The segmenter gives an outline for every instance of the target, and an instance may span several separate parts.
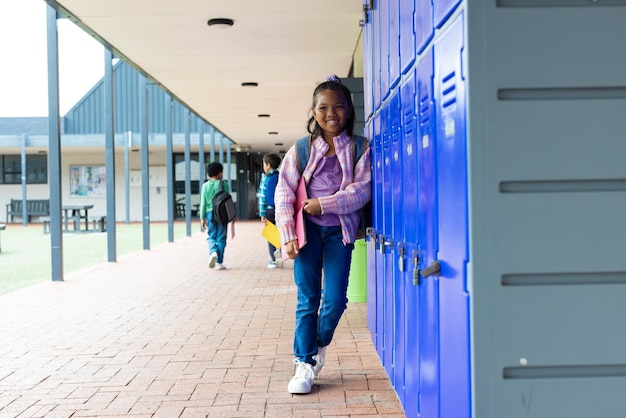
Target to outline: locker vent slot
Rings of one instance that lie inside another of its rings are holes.
[[[626,377],[626,365],[620,364],[615,365],[594,365],[572,366],[527,366],[505,367],[503,370],[503,379],[540,379],[563,378],[595,378],[618,377]]]
[[[502,286],[542,286],[546,285],[550,286],[567,285],[586,285],[619,284],[626,284],[626,272],[590,272],[586,273],[548,273],[526,274],[502,274],[501,281]]]
[[[580,87],[576,88],[522,88],[498,89],[497,96],[499,100],[515,100],[519,101],[524,100],[593,100],[618,99],[626,99],[626,87]]]
[[[429,122],[430,118],[430,99],[428,95],[426,95],[421,98],[420,97],[419,108],[419,120],[420,126],[424,126],[425,125]]]
[[[455,72],[453,71],[445,76],[442,80],[442,99],[443,109],[452,105],[456,102],[456,85]]]
[[[588,7],[611,6],[622,6],[626,5],[626,0],[604,0],[600,1],[584,0],[496,0],[497,7],[509,7],[513,8],[530,7]]]
[[[500,182],[499,189],[501,193],[557,193],[562,192],[566,193],[573,192],[603,192],[626,191],[626,179],[607,179],[603,180],[556,180],[534,181],[508,181]]]

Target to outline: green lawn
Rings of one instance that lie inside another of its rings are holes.
[[[0,231],[1,250],[0,255],[0,295],[28,285],[51,279],[51,235],[43,235],[43,226],[39,222],[24,227],[20,224],[8,224],[5,231]],[[103,263],[108,261],[107,247],[107,233],[63,233],[63,258],[64,274],[95,264]],[[117,257],[127,254],[143,250],[143,227],[141,223],[126,224],[118,223],[116,227],[116,233]],[[154,247],[167,242],[168,236],[166,223],[155,223],[150,225],[150,248]],[[186,237],[186,224],[182,221],[174,224],[174,240]],[[199,231],[200,227],[198,222],[192,222],[191,231],[192,235]]]

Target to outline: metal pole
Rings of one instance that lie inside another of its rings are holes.
[[[211,128],[210,145],[210,162],[215,162],[215,135],[216,131],[214,127]]]
[[[26,172],[27,168],[26,161],[27,156],[26,151],[26,145],[27,137],[23,134],[21,137],[21,175],[22,197],[22,222],[23,226],[28,226],[27,197],[27,177]]]
[[[115,160],[114,127],[114,101],[112,51],[105,47],[104,50],[104,63],[105,67],[104,86],[104,116],[105,138],[105,152],[106,184],[107,244],[108,262],[116,262],[116,220],[115,177]]]
[[[191,236],[191,185],[190,154],[190,132],[191,116],[189,109],[185,109],[185,139],[184,148],[185,170],[185,212],[186,232],[186,236]]]
[[[48,73],[48,143],[49,153],[48,158],[50,189],[50,211],[51,259],[51,269],[52,281],[63,281],[63,249],[61,223],[62,197],[61,176],[61,139],[59,117],[60,119],[59,89],[58,48],[57,11],[48,5],[47,10],[47,51]]]
[[[165,104],[166,106],[166,162],[168,203],[168,242],[174,242],[174,217],[175,211],[174,207],[175,201],[174,178],[173,155],[173,122],[173,102],[169,94]]]
[[[149,196],[149,149],[148,134],[149,130],[148,105],[148,90],[147,81],[144,76],[140,76],[140,110],[141,120],[144,124],[141,135],[141,160],[142,182],[142,212],[143,234],[143,250],[150,250],[150,219]]]
[[[132,132],[128,130],[127,135],[127,141],[124,141],[125,145],[124,150],[124,161],[125,165],[124,169],[125,173],[125,224],[128,225],[130,224],[130,159],[129,155],[132,144]]]
[[[199,129],[198,157],[199,169],[199,173],[198,188],[200,194],[202,190],[202,186],[205,181],[205,176],[206,172],[205,165],[204,142],[204,123],[201,123]],[[202,231],[202,227],[200,223],[200,231]]]

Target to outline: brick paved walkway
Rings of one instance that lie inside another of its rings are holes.
[[[260,236],[260,223],[249,221],[237,223],[237,236],[228,242],[225,261],[229,270],[211,271],[206,267],[207,253],[204,236],[200,233],[138,253],[120,258],[117,263],[103,264],[66,275],[64,282],[39,284],[0,297],[0,417],[349,417],[360,416],[403,417],[404,413],[376,354],[366,323],[366,304],[350,304],[327,353],[327,363],[311,395],[290,395],[285,388],[293,372],[292,342],[296,290],[292,278],[292,262],[288,262],[284,269],[266,270],[266,244]]]

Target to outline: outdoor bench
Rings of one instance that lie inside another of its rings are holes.
[[[50,216],[50,199],[30,199],[26,201],[26,208],[27,222],[30,223],[32,216]],[[6,205],[6,223],[13,223],[13,217],[23,217],[23,203],[21,199],[11,199],[10,203]]]

